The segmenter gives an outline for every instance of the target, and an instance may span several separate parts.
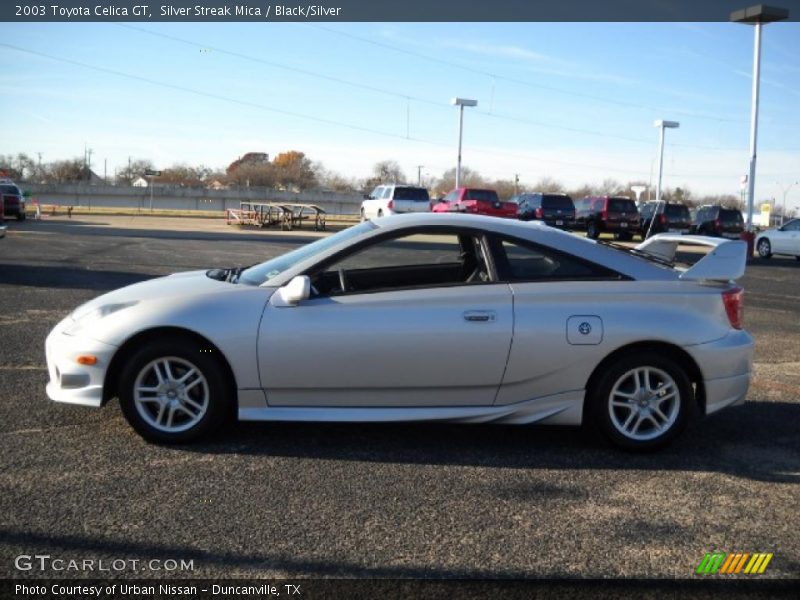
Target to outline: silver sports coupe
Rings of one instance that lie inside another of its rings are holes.
[[[231,417],[255,421],[439,421],[589,425],[625,449],[647,450],[662,446],[679,434],[693,416],[709,414],[745,400],[751,375],[753,340],[742,328],[742,289],[733,282],[744,274],[747,248],[743,242],[698,236],[656,235],[633,249],[595,242],[541,224],[474,215],[417,213],[367,221],[251,267],[180,273],[132,285],[103,295],[83,305],[56,326],[46,340],[49,397],[56,401],[99,407],[116,396],[129,423],[142,437],[159,442],[186,442],[207,435]],[[705,253],[692,267],[678,266],[674,256],[680,243],[698,244]]]

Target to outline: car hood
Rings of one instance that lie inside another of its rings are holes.
[[[70,316],[74,319],[79,319],[83,316],[102,306],[113,304],[123,304],[148,300],[161,300],[173,297],[185,297],[236,289],[237,285],[209,278],[204,270],[177,273],[152,279],[124,287],[104,294],[78,307]]]

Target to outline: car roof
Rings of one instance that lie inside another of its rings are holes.
[[[635,278],[671,280],[677,278],[678,272],[658,265],[589,239],[551,227],[539,221],[527,221],[489,216],[459,213],[427,213],[422,212],[401,214],[383,217],[372,221],[382,232],[408,228],[437,226],[474,228],[525,239],[577,256],[582,257]]]

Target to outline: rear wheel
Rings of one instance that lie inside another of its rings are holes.
[[[379,209],[377,213],[377,216],[378,218],[383,217],[383,213],[384,214],[382,209]]]
[[[612,443],[624,449],[636,451],[649,451],[662,447],[674,439],[686,427],[693,400],[692,385],[684,369],[673,360],[655,353],[646,351],[633,355],[623,356],[611,365],[589,391],[588,404],[593,423]]]
[[[772,254],[770,241],[766,238],[762,238],[757,245],[757,250],[760,257],[766,259],[771,258]]]
[[[599,236],[599,232],[596,223],[590,221],[587,225],[587,237],[591,239],[597,239]]]
[[[131,356],[121,374],[118,394],[123,414],[133,428],[147,440],[164,443],[180,443],[192,441],[209,434],[223,424],[231,412],[232,400],[223,376],[224,370],[213,349],[202,347],[194,340],[150,341]]]

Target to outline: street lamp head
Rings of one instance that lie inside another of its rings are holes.
[[[764,5],[756,5],[735,11],[730,16],[730,21],[735,22],[748,24],[763,23],[768,23],[787,19],[789,15],[789,11],[782,8]]]
[[[451,104],[457,106],[474,107],[478,105],[478,100],[467,99],[455,97],[451,99]]]
[[[676,121],[656,120],[654,123],[654,127],[661,128],[661,127],[666,128],[679,128],[680,124]]]

